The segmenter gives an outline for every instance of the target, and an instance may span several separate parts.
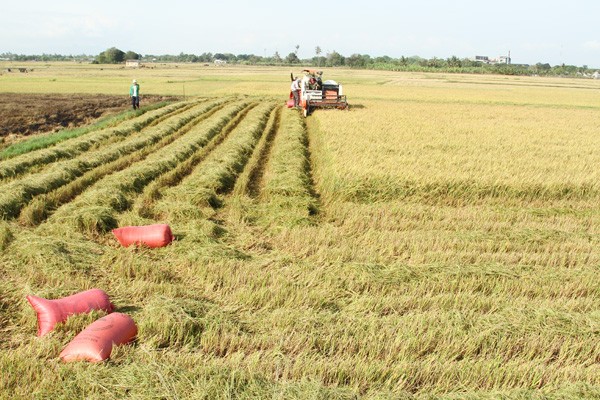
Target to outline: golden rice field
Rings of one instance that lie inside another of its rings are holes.
[[[600,399],[600,85],[597,81],[553,78],[427,74],[326,69],[323,77],[342,82],[351,110],[317,110],[307,119],[283,106],[289,92],[289,69],[160,64],[134,72],[119,67],[39,63],[30,74],[1,74],[0,91],[23,93],[95,93],[127,95],[131,78],[139,80],[143,94],[171,95],[186,99],[134,112],[125,110],[110,123],[87,128],[84,134],[15,156],[0,156],[0,398],[75,399]],[[48,335],[38,339],[36,315],[25,298],[29,293],[52,300],[92,288],[106,290],[117,311],[130,315],[139,327],[136,342],[114,348],[109,360],[98,364],[61,362],[58,355],[74,336],[105,312],[72,316]],[[169,223],[177,240],[158,249],[121,247],[110,231],[118,226]]]

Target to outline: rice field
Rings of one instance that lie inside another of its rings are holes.
[[[173,399],[600,399],[600,154],[600,93],[597,81],[587,80],[326,70],[325,78],[343,82],[351,110],[317,110],[307,119],[283,106],[289,92],[289,69],[158,65],[135,72],[143,93],[184,96],[183,100],[120,116],[110,123],[55,141],[3,152],[0,171],[0,398]],[[60,362],[58,355],[71,339],[104,312],[72,316],[46,337],[37,338],[37,317],[25,298],[29,294],[53,299],[93,288],[105,289],[118,311],[130,315],[139,327],[136,342],[114,348],[110,360],[99,364]],[[3,91],[126,93],[132,72],[115,67],[50,64],[38,66],[27,76],[0,76]],[[159,249],[121,247],[110,231],[116,227],[168,223],[177,240]]]

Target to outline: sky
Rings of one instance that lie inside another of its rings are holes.
[[[373,56],[443,58],[451,57],[470,58],[479,55],[493,58],[510,53],[513,63],[533,64],[542,63],[600,67],[600,2],[587,0],[503,0],[491,2],[483,0],[414,0],[410,1],[368,0],[289,1],[285,0],[193,0],[144,0],[140,1],[114,0],[31,0],[23,1],[11,0],[2,5],[0,13],[0,53],[34,54],[95,55],[111,47],[144,55],[221,53],[248,54],[271,56],[278,52],[283,58],[297,49],[299,58],[312,58],[318,45],[323,55],[335,51],[343,55],[366,54]]]

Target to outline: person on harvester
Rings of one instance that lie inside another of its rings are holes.
[[[140,87],[136,80],[134,79],[131,86],[130,85],[130,90],[129,94],[131,98],[132,103],[132,107],[135,111],[135,109],[139,109],[139,104],[140,100],[139,97],[139,93]]]
[[[294,107],[298,107],[300,102],[300,89],[301,91],[300,84],[300,79],[295,79],[294,81],[293,79],[291,86],[291,90],[293,97],[294,103]]]

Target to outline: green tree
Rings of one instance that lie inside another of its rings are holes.
[[[300,61],[296,53],[292,52],[293,53],[289,53],[285,60],[286,63],[290,64],[299,63]]]
[[[462,62],[458,57],[453,55],[454,56],[452,56],[446,60],[448,66],[451,67],[462,67]]]
[[[231,53],[215,53],[214,56],[215,59],[218,60],[226,61],[230,63],[235,63],[237,59],[235,55]]]
[[[543,63],[539,62],[534,65],[530,66],[529,69],[532,73],[537,74],[544,75],[548,73],[551,69],[552,67],[547,63]]]
[[[369,55],[352,54],[350,57],[346,58],[345,63],[346,65],[351,67],[352,68],[365,68],[371,61],[371,59]]]
[[[326,65],[329,66],[341,66],[345,64],[345,58],[340,54],[335,51],[332,52],[327,54],[327,58]]]
[[[427,61],[427,66],[435,68],[438,68],[442,66],[442,61],[439,59],[435,57],[433,57],[433,58]]]
[[[181,52],[176,58],[177,62],[198,62],[198,58],[196,55],[192,54],[188,54]]]
[[[202,53],[199,57],[199,61],[204,62],[211,62],[213,59],[213,54],[209,52],[204,52],[206,53]]]
[[[125,59],[125,53],[122,51],[114,47],[113,47],[106,50],[98,55],[97,59],[99,63],[111,64],[122,63]]]
[[[248,59],[248,63],[252,65],[258,64],[262,61],[262,57],[254,55],[251,55]]]
[[[322,48],[321,50],[320,46],[316,46],[315,51],[316,56],[313,60],[317,61],[319,68],[321,65],[322,57],[320,57],[321,52],[322,54]]]
[[[137,60],[141,59],[141,55],[132,51],[127,51],[124,56],[124,59],[127,60]]]

